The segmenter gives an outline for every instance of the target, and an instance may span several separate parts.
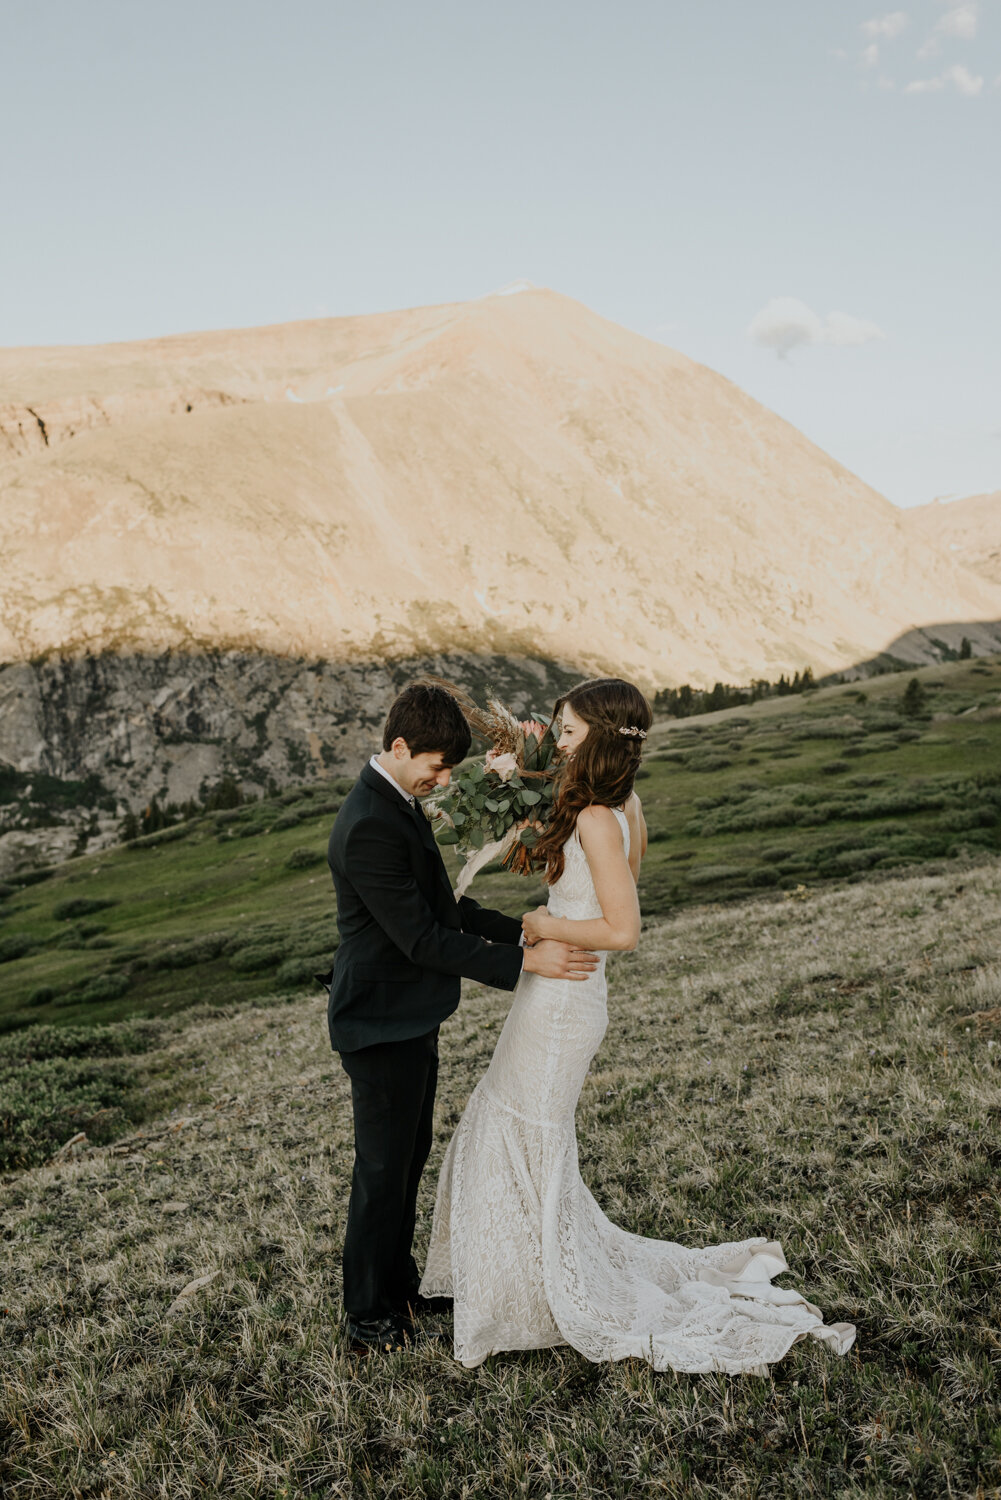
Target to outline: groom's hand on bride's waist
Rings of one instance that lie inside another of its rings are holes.
[[[592,951],[575,947],[560,941],[549,939],[542,939],[524,949],[523,971],[538,974],[548,978],[582,980],[588,978],[600,962],[599,956]]]

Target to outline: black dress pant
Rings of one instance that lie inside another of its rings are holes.
[[[355,1154],[343,1257],[343,1297],[346,1314],[357,1319],[382,1318],[401,1308],[416,1292],[421,1278],[412,1254],[418,1185],[431,1148],[434,1103],[438,1066],[438,1028],[412,1039],[377,1044],[341,1055],[341,1063],[351,1082]]]

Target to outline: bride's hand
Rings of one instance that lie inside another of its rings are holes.
[[[526,912],[523,916],[522,923],[526,944],[530,945],[545,938],[549,921],[549,915],[546,906],[539,906],[533,911]]]

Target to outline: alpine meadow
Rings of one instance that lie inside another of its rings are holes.
[[[271,800],[205,814],[5,887],[3,1085],[4,1484],[12,1495],[527,1496],[992,1495],[998,1488],[1001,1418],[998,1396],[1001,951],[995,912],[1001,888],[1001,657],[921,669],[904,711],[911,674],[894,674],[655,726],[641,785],[652,839],[641,883],[645,927],[638,950],[612,960],[609,1031],[577,1112],[583,1175],[606,1213],[631,1231],[699,1243],[760,1233],[782,1239],[794,1275],[832,1317],[857,1324],[857,1345],[842,1361],[802,1344],[765,1380],[655,1375],[644,1365],[590,1366],[570,1349],[495,1358],[472,1374],[452,1364],[446,1319],[431,1324],[415,1351],[374,1364],[341,1348],[338,1257],[352,1154],[346,1080],[322,1033],[323,994],[308,977],[328,961],[336,937],[320,851],[341,786],[300,785]],[[430,1170],[488,1058],[506,1010],[503,993],[470,986],[443,1034],[439,1140]],[[482,898],[517,912],[536,895],[507,873],[484,874]],[[427,1236],[431,1204],[425,1194],[417,1236]]]

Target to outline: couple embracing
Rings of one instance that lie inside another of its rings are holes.
[[[386,719],[382,751],[365,766],[337,816],[328,846],[341,936],[329,990],[328,1031],[351,1083],[355,1155],[343,1258],[343,1294],[349,1343],[356,1349],[396,1350],[413,1342],[417,1319],[453,1307],[455,1358],[472,1368],[494,1353],[569,1344],[593,1362],[639,1357],[658,1369],[762,1374],[808,1333],[845,1353],[855,1337],[851,1324],[824,1325],[820,1311],[795,1291],[771,1284],[787,1267],[780,1245],[762,1238],[695,1248],[629,1234],[606,1219],[579,1175],[574,1117],[578,1096],[607,1026],[605,954],[635,948],[641,928],[636,886],[647,834],[634,779],[651,716],[647,701],[635,686],[614,677],[585,681],[556,704],[562,757],[552,818],[532,852],[549,884],[549,903],[517,920],[455,895],[419,799],[446,783],[472,741],[457,699],[438,685],[416,683],[399,694]],[[412,1255],[418,1185],[431,1148],[440,1023],[457,1008],[462,977],[515,993],[492,1060],[470,1098],[444,1157],[423,1278]]]

